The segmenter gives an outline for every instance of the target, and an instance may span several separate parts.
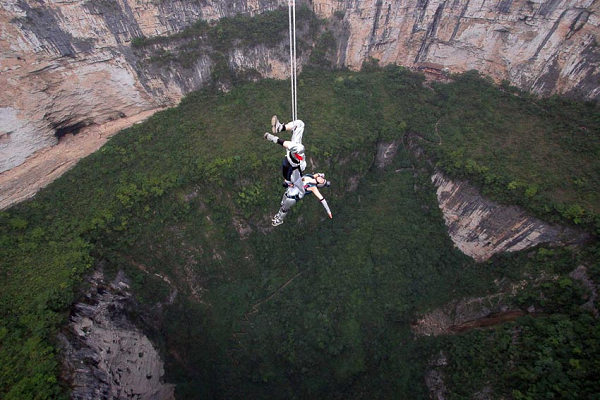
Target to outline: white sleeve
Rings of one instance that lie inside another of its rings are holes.
[[[325,199],[324,197],[321,201],[320,201],[323,206],[328,214],[331,214],[331,212],[326,200]]]

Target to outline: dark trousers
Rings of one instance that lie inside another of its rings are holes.
[[[282,163],[282,174],[284,178],[288,181],[291,181],[291,176],[294,170],[298,169],[302,176],[302,172],[300,171],[300,167],[293,167],[289,162],[286,157],[284,157]]]

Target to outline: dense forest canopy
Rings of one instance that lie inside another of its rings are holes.
[[[126,129],[30,201],[0,213],[0,398],[58,398],[69,390],[60,380],[55,337],[90,270],[102,259],[111,275],[122,269],[130,278],[142,313],[156,313],[158,327],[147,327],[167,363],[167,381],[175,384],[179,398],[212,397],[278,398],[331,397],[427,398],[426,378],[434,366],[443,376],[448,398],[461,398],[483,393],[506,398],[563,397],[570,392],[584,398],[599,393],[600,330],[595,316],[582,306],[592,295],[568,274],[583,264],[594,282],[600,278],[599,251],[595,241],[582,248],[544,248],[496,257],[480,265],[458,251],[448,236],[430,178],[434,162],[453,177],[470,179],[495,200],[521,205],[538,216],[598,233],[600,117],[595,106],[556,98],[536,99],[507,86],[498,88],[475,72],[453,77],[450,83],[426,83],[424,77],[397,66],[379,67],[373,62],[358,72],[306,69],[299,78],[299,113],[307,124],[305,139],[311,170],[326,172],[333,185],[324,191],[335,217],[329,221],[318,203],[308,198],[297,205],[281,227],[271,228],[270,219],[279,207],[281,149],[262,139],[274,113],[286,118],[289,83],[269,80],[236,86],[226,94],[209,89],[191,94],[179,106],[156,114],[145,123]],[[418,337],[410,330],[417,317],[460,298],[501,294],[506,303],[525,310],[534,307],[541,313],[486,329],[439,337]],[[400,143],[394,162],[381,170],[373,165],[378,143]],[[426,157],[418,157],[403,145],[407,134],[416,134]],[[164,305],[174,287],[179,293],[173,304]],[[169,277],[170,285],[153,274]]]

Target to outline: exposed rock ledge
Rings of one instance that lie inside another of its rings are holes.
[[[39,190],[46,186],[76,165],[78,161],[99,149],[111,137],[119,131],[142,121],[161,109],[154,109],[100,125],[93,125],[85,128],[77,135],[67,135],[55,146],[44,149],[32,155],[22,164],[12,169],[0,173],[0,210],[7,208],[17,203],[33,197]]]
[[[69,324],[59,336],[63,349],[63,377],[72,387],[71,399],[174,399],[174,386],[161,382],[164,371],[163,363],[158,353],[146,335],[142,332],[128,319],[125,311],[133,301],[131,295],[127,290],[129,286],[121,272],[111,284],[104,283],[103,271],[97,270],[91,280],[92,286],[85,300],[75,305],[72,311]]]
[[[499,293],[485,297],[480,297],[455,300],[440,308],[434,310],[418,319],[411,327],[413,332],[417,336],[435,336],[454,333],[460,333],[475,328],[489,326],[515,319],[525,314],[522,310],[512,306],[504,300],[507,293]],[[508,291],[513,293],[517,286]],[[528,312],[535,312],[535,309],[531,308]]]
[[[452,240],[459,249],[465,254],[480,262],[487,260],[496,253],[517,251],[532,247],[542,243],[562,245],[581,243],[588,239],[589,235],[569,228],[548,224],[538,219],[528,216],[524,210],[515,206],[505,206],[483,198],[474,187],[466,182],[454,182],[438,171],[431,178],[437,189],[437,195],[439,206],[443,213],[445,222]]]

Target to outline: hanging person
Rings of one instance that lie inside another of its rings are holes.
[[[288,188],[283,196],[278,213],[272,218],[272,225],[277,226],[282,224],[289,211],[293,205],[304,197],[306,193],[310,193],[314,194],[324,207],[329,217],[333,219],[332,214],[327,202],[319,190],[319,188],[329,187],[331,183],[325,179],[325,175],[322,173],[317,173],[315,174],[307,174],[301,177],[299,186],[293,183],[288,186]]]
[[[272,125],[272,132],[277,133],[288,131],[292,132],[291,140],[287,141],[267,132],[263,135],[266,140],[279,144],[286,149],[286,155],[282,162],[282,174],[285,180],[284,185],[287,189],[281,201],[281,206],[279,211],[272,220],[274,226],[280,225],[290,209],[297,201],[303,198],[307,191],[314,194],[324,207],[328,214],[329,218],[333,217],[326,201],[317,188],[330,187],[330,182],[325,179],[325,174],[319,173],[314,175],[308,174],[304,177],[302,172],[306,169],[305,150],[302,142],[305,124],[302,120],[297,120],[284,124],[280,123],[277,116],[273,116],[271,121]]]
[[[279,144],[286,149],[286,155],[282,162],[282,174],[287,184],[293,182],[301,177],[303,172],[306,168],[305,149],[302,142],[305,124],[302,120],[295,120],[286,124],[279,123],[278,117],[274,115],[271,120],[273,133],[288,132],[292,132],[291,139],[287,141],[267,132],[263,135],[265,139],[275,143]],[[299,176],[292,177],[295,171],[299,171]]]

